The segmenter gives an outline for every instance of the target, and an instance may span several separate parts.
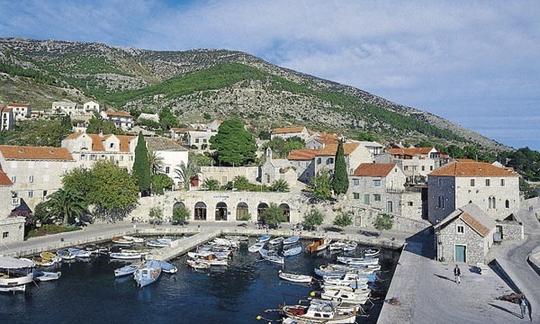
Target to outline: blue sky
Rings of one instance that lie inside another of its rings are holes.
[[[0,0],[0,36],[104,42],[115,46],[144,48],[160,50],[182,50],[194,48],[222,48],[243,50],[282,66],[361,88],[399,103],[416,107],[440,115],[508,145],[540,149],[540,1],[341,1],[255,1],[251,0],[227,1],[153,1],[149,0],[111,1],[22,1]]]

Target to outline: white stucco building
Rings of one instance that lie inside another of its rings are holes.
[[[32,108],[28,104],[18,103],[11,103],[6,107],[12,109],[12,111],[15,121],[23,120],[27,119],[31,117]]]
[[[182,164],[187,165],[189,157],[188,150],[176,142],[170,139],[161,137],[147,137],[145,139],[148,151],[155,152],[157,156],[162,159],[162,172],[171,178],[174,182],[176,186],[180,186],[180,180],[175,170],[179,168]]]
[[[77,105],[77,103],[68,100],[64,100],[62,101],[56,101],[52,103],[52,110],[57,113],[62,114],[69,116],[74,116],[81,115],[85,113],[84,108],[81,106]]]
[[[410,147],[408,148],[390,148],[384,153],[378,154],[375,159],[379,163],[397,163],[400,168],[402,169],[410,183],[425,183],[427,179],[427,175],[431,172],[447,163],[449,159],[447,155],[443,154],[433,147]]]
[[[5,130],[10,130],[14,128],[15,126],[15,119],[14,117],[12,108],[7,107],[2,105],[0,105],[0,131]]]
[[[186,145],[191,149],[201,151],[210,151],[210,138],[217,134],[217,132],[207,129],[209,130],[191,130],[187,131],[185,141]]]
[[[106,110],[108,111],[101,111],[100,114],[104,120],[108,120],[113,122],[117,128],[122,128],[120,129],[128,130],[132,128],[134,123],[134,117],[129,114],[128,112],[122,111]]]
[[[99,113],[100,111],[100,105],[98,102],[92,101],[88,101],[83,104],[83,108],[86,113],[91,113],[95,112]]]
[[[304,141],[307,140],[310,135],[308,129],[304,126],[291,126],[287,127],[277,128],[272,129],[271,135],[271,139],[277,138],[281,138],[285,140],[290,138],[297,137],[303,139]]]
[[[0,245],[24,240],[24,235],[25,217],[14,217],[10,215],[11,210],[17,206],[17,199],[13,199],[13,183],[5,173],[0,169]]]

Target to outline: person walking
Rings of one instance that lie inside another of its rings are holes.
[[[461,271],[458,265],[456,264],[455,268],[454,269],[455,282],[458,284],[462,283],[461,282]]]
[[[528,311],[529,318],[532,323],[532,315],[531,306],[529,302],[523,294],[520,300],[520,301],[521,318],[524,319],[525,317],[525,315]]]

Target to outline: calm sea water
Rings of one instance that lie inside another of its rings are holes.
[[[226,268],[202,272],[194,271],[187,266],[184,256],[172,261],[180,268],[176,275],[163,274],[158,282],[143,289],[136,288],[134,280],[130,277],[115,279],[112,271],[126,263],[109,260],[107,256],[96,257],[89,262],[78,262],[61,265],[62,277],[57,281],[39,283],[39,286],[29,286],[25,294],[0,294],[0,323],[267,323],[255,319],[258,314],[270,319],[279,319],[276,313],[264,313],[264,309],[275,309],[281,303],[291,304],[307,297],[316,287],[289,283],[279,280],[277,273],[281,266],[260,260],[258,254],[247,252],[247,246],[243,245],[240,250],[236,252],[231,265]],[[285,270],[308,274],[312,274],[313,267],[333,261],[335,257],[327,253],[314,256],[305,254],[287,258],[285,262]],[[383,298],[393,273],[398,256],[397,252],[386,250],[382,254],[381,292],[375,295]],[[359,323],[375,323],[382,303],[379,299],[370,311],[368,317],[359,318]]]

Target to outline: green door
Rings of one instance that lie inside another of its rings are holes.
[[[455,245],[455,262],[461,262],[465,263],[466,261],[466,246],[462,245]]]

